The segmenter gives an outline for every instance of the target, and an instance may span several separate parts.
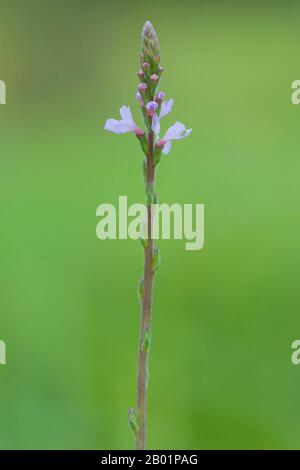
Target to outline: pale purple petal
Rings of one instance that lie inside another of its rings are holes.
[[[104,129],[106,130],[117,134],[121,134],[129,132],[133,130],[131,126],[127,122],[123,121],[119,121],[114,119],[108,119],[105,124]]]
[[[171,112],[174,102],[173,98],[168,101],[163,101],[161,107],[160,118],[161,118],[165,116]]]
[[[139,91],[138,93],[137,91],[136,96],[136,97],[141,107],[145,106],[144,105],[144,102],[142,97]]]
[[[122,106],[120,109],[120,113],[122,120],[126,122],[130,125],[131,125],[132,130],[137,127],[137,126],[134,121],[129,106]]]
[[[121,120],[108,119],[105,124],[104,129],[115,133],[117,134],[121,134],[129,132],[134,132],[138,136],[142,136],[144,131],[140,130],[134,121],[129,106],[122,106],[120,109]]]
[[[163,145],[162,153],[166,155],[167,154],[170,152],[172,144],[171,140],[169,140],[169,142],[168,140],[164,146]]]
[[[164,140],[176,139],[186,130],[185,126],[181,123],[179,122],[177,122],[169,128],[166,133],[164,137]]]
[[[170,127],[163,138],[165,140],[179,140],[184,138],[188,136],[192,131],[192,129],[186,129],[186,127],[181,122],[177,122],[172,126]]]
[[[158,114],[154,114],[152,121],[152,125],[151,127],[156,137],[158,137],[158,136],[160,132],[160,124],[159,119],[157,115]]]
[[[162,150],[163,154],[167,154],[170,152],[172,139],[173,140],[179,140],[184,138],[188,136],[192,131],[192,129],[186,129],[186,128],[183,123],[177,122],[172,126],[170,127],[162,139],[157,143],[163,145]]]
[[[192,128],[188,129],[186,129],[185,133],[178,139],[181,139],[188,137],[191,133],[192,131]]]

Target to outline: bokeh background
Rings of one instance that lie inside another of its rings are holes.
[[[142,272],[143,254],[137,241],[101,241],[96,238],[96,207],[103,202],[117,203],[119,195],[128,195],[129,203],[143,202],[142,159],[136,139],[131,135],[115,136],[102,130],[107,117],[118,117],[119,106],[129,103],[139,120],[135,98],[140,32],[145,20],[150,19],[158,31],[165,69],[161,89],[176,100],[173,112],[163,122],[164,129],[178,119],[194,130],[188,140],[175,143],[171,154],[160,163],[157,180],[160,202],[205,203],[205,248],[198,252],[185,251],[183,241],[161,241],[162,264],[155,285],[149,392],[149,449],[300,449],[300,416],[299,405],[300,367],[291,365],[291,342],[300,337],[299,306],[299,192],[300,108],[291,104],[291,82],[299,78],[299,7],[296,2],[244,3],[240,2],[164,1],[1,0],[0,25],[0,78],[7,83],[7,104],[0,107],[0,189],[1,193],[0,268],[0,338],[7,343],[7,366],[0,366],[0,448],[5,449],[132,449],[135,439],[127,423],[127,407],[134,406],[139,315],[136,287]]]

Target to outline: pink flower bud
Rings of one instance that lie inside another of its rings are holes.
[[[162,139],[158,141],[156,145],[157,145],[157,147],[161,149],[162,148],[163,148],[166,143],[167,142],[163,139]]]
[[[158,76],[160,77],[164,70],[164,68],[160,66],[158,66],[157,71]]]
[[[157,82],[159,79],[158,75],[154,74],[152,74],[150,78],[151,78],[152,81]]]
[[[147,90],[147,85],[146,83],[142,83],[138,85],[138,90],[141,92],[143,92]]]
[[[139,70],[137,73],[137,75],[139,79],[143,79],[144,78],[144,74],[142,70]]]
[[[145,133],[144,132],[143,130],[139,128],[135,128],[134,131],[135,135],[138,137],[143,137]]]
[[[153,116],[155,113],[158,107],[158,104],[154,101],[150,101],[146,106],[147,114],[149,117],[153,117]]]
[[[150,68],[150,64],[148,62],[144,62],[143,64],[142,62],[142,66],[143,70],[148,70]]]
[[[165,96],[165,93],[161,91],[162,92],[158,92],[156,96],[157,103],[158,102],[162,102]]]

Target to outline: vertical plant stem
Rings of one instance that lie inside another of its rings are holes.
[[[141,450],[146,449],[147,427],[147,395],[148,373],[149,345],[144,348],[145,335],[151,335],[152,300],[153,280],[154,276],[153,267],[153,263],[154,243],[152,237],[152,224],[151,201],[147,199],[148,236],[147,244],[144,250],[144,293],[141,304],[141,317],[139,343],[138,356],[137,396],[137,403],[136,405],[138,428],[136,435],[136,449]],[[148,138],[148,148],[146,174],[146,194],[149,188],[154,189],[154,182],[155,172],[153,158],[154,137],[152,131],[149,131]]]

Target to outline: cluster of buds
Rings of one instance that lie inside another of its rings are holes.
[[[159,65],[160,61],[160,51],[158,39],[155,31],[151,23],[147,21],[144,26],[141,38],[141,47],[140,62],[141,68],[137,73],[138,78],[141,82],[138,87],[137,95],[136,95],[139,102],[144,113],[145,118],[149,117],[152,118],[155,113],[159,113],[159,107],[161,104],[163,98],[161,93],[158,98],[156,94],[158,87],[160,78],[164,69]],[[149,120],[145,119],[147,125],[149,125]]]
[[[151,23],[148,20],[143,27],[141,38],[141,48],[140,61],[141,69],[137,72],[137,76],[140,82],[137,89],[136,96],[142,112],[148,135],[135,124],[129,106],[124,106],[120,108],[121,120],[108,119],[105,124],[105,129],[118,134],[129,132],[134,132],[140,142],[143,153],[147,156],[148,150],[148,138],[149,134],[153,135],[155,164],[159,162],[162,153],[168,154],[171,148],[171,144],[172,140],[179,140],[185,138],[191,133],[192,129],[187,129],[182,123],[178,122],[171,126],[162,138],[159,137],[160,129],[160,122],[161,118],[170,113],[174,102],[173,98],[165,102],[165,93],[158,90],[159,84],[163,69],[160,65],[160,49],[157,35]]]

